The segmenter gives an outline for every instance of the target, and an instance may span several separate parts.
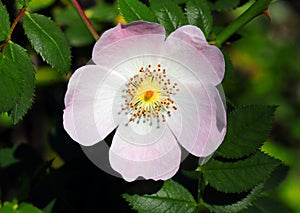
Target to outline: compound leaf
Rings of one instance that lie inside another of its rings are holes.
[[[165,181],[163,186],[157,193],[150,195],[132,195],[124,194],[123,197],[132,206],[134,210],[136,210],[141,213],[161,213],[174,212],[191,213],[195,211],[197,204],[192,196],[188,190],[178,183],[172,180]]]
[[[228,119],[227,130],[227,134],[223,142],[217,151],[217,155],[227,158],[239,158],[250,155],[256,151],[263,143],[267,138],[272,125],[274,114],[277,106],[256,106],[248,106],[241,108],[235,110],[229,114]]]
[[[119,5],[120,11],[123,16],[127,22],[130,22],[139,20],[143,20],[153,22],[157,22],[157,20],[153,13],[152,12],[146,5],[137,0],[119,0]]]
[[[206,0],[199,1],[197,0],[189,0],[186,5],[186,13],[189,24],[198,26],[203,31],[206,38],[208,38],[212,28],[212,23],[213,21],[212,16],[210,12],[210,9]]]
[[[219,161],[214,159],[210,161],[201,168],[200,168],[203,172],[204,177],[207,182],[213,187],[219,191],[233,193],[237,193],[249,190],[255,186],[265,181],[274,169],[281,164],[281,161],[273,158],[261,152],[257,152],[257,153],[250,157],[245,159],[234,162],[225,162]]]
[[[69,72],[71,61],[71,56],[70,47],[67,41],[65,36],[59,27],[51,20],[47,17],[39,14],[31,14],[26,12],[23,19],[23,26],[26,34],[31,43],[34,48],[42,57],[45,61],[53,67],[62,72],[67,73]]]

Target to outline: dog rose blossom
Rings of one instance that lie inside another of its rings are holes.
[[[92,56],[93,64],[84,66],[76,70],[70,79],[65,98],[64,127],[73,140],[84,146],[91,146],[97,143],[104,143],[104,139],[114,130],[116,129],[109,151],[109,161],[112,168],[123,176],[125,180],[132,181],[141,176],[146,179],[163,180],[169,179],[178,171],[181,160],[181,147],[196,156],[201,157],[209,156],[216,150],[223,140],[226,132],[226,114],[225,107],[217,87],[223,79],[225,67],[223,55],[217,47],[208,44],[201,30],[195,26],[187,25],[179,28],[166,37],[164,27],[160,24],[141,21],[137,21],[124,25],[120,24],[104,33],[94,46]]]

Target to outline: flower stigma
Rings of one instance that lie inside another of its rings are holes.
[[[126,115],[129,115],[129,120],[126,126],[130,122],[140,123],[141,121],[145,123],[148,122],[150,126],[153,124],[153,120],[157,122],[158,129],[160,121],[165,122],[166,120],[166,116],[171,116],[171,112],[177,110],[177,106],[172,98],[178,91],[179,93],[178,83],[172,83],[170,79],[167,76],[167,70],[162,68],[160,64],[157,64],[157,66],[152,68],[151,63],[146,67],[141,67],[138,73],[133,76],[129,80],[126,84],[126,90],[124,88],[122,98],[124,99],[124,103],[121,106],[121,112],[124,111]]]

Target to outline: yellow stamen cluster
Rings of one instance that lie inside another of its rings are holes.
[[[136,75],[129,79],[128,83],[126,84],[126,88],[123,92],[124,104],[121,105],[121,110],[126,112],[124,114],[130,114],[129,122],[135,122],[139,123],[142,119],[143,122],[149,121],[151,126],[154,118],[159,124],[159,121],[166,122],[166,115],[171,116],[171,110],[178,110],[172,98],[171,97],[176,94],[179,90],[177,87],[178,83],[171,83],[171,80],[167,78],[166,69],[162,69],[160,64],[153,68],[150,64],[146,67],[141,67]]]

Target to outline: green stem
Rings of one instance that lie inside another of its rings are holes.
[[[99,38],[100,37],[96,30],[93,26],[88,18],[80,5],[77,0],[71,0],[72,3],[78,13],[85,24],[95,40],[97,41]]]
[[[215,45],[220,47],[224,42],[240,28],[246,24],[258,15],[262,13],[268,6],[271,1],[272,0],[257,0],[253,5],[240,16],[223,30],[220,34],[217,35],[215,41],[213,42]]]
[[[11,39],[11,36],[17,24],[22,18],[26,10],[26,8],[22,8],[19,12],[17,16],[13,22],[11,26],[8,38],[4,41],[2,49],[2,53],[4,56],[5,50],[7,45]]]

